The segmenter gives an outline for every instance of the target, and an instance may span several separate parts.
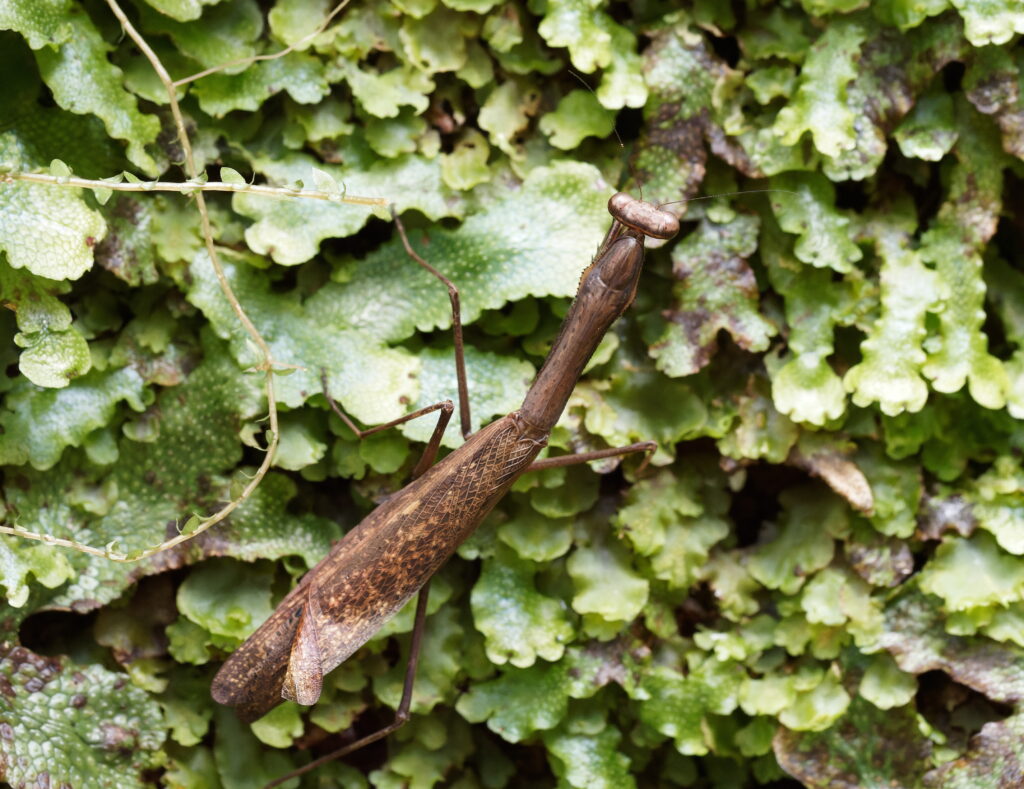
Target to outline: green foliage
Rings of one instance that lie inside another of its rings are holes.
[[[66,447],[80,446],[90,433],[107,425],[114,418],[119,401],[127,401],[135,411],[143,411],[143,380],[133,367],[97,371],[78,379],[64,389],[48,389],[22,381],[17,382],[9,391],[5,400],[6,409],[0,417],[3,432],[0,436],[0,458],[4,464],[21,465],[28,463],[38,470],[47,470],[57,463]]]
[[[776,530],[765,530],[765,540],[754,552],[748,565],[751,575],[767,587],[792,594],[800,589],[807,576],[828,566],[834,555],[834,539],[845,531],[848,516],[843,504],[837,497],[821,489],[795,488],[787,491],[779,498],[785,508]],[[776,531],[778,535],[773,537],[772,531]]]
[[[582,140],[589,136],[604,137],[613,131],[615,115],[601,106],[596,95],[583,90],[578,90],[569,94],[560,101],[556,110],[542,118],[538,129],[548,135],[552,145],[560,149],[569,150],[576,148]]]
[[[637,784],[629,771],[630,759],[617,748],[623,736],[615,727],[607,726],[595,734],[585,731],[578,733],[563,733],[559,731],[545,736],[544,741],[552,760],[552,769],[567,785],[581,789],[588,787],[633,787]]]
[[[795,99],[780,111],[774,130],[784,144],[794,145],[805,132],[811,132],[816,149],[826,156],[835,157],[855,146],[855,113],[848,105],[847,87],[856,76],[856,62],[868,33],[865,27],[853,18],[837,18],[811,48],[802,66],[800,79]]]
[[[535,588],[533,563],[516,557],[511,550],[498,549],[493,557],[485,560],[480,579],[474,587],[471,601],[475,625],[484,634],[488,658],[498,666],[506,662],[522,668],[532,665],[538,657],[548,661],[558,660],[564,652],[565,644],[572,640],[575,632],[571,620],[561,601],[543,596]]]
[[[85,374],[91,366],[90,350],[85,338],[72,324],[72,316],[66,305],[54,295],[66,289],[62,284],[12,268],[0,259],[0,289],[6,302],[15,311],[19,332],[13,336],[14,344],[23,349],[19,357],[19,368],[27,380],[39,387],[60,388],[67,387],[72,379]]]
[[[102,120],[110,137],[127,142],[126,154],[129,160],[147,175],[154,176],[164,168],[146,149],[155,143],[160,127],[158,119],[139,110],[137,99],[122,87],[122,71],[110,63],[106,56],[109,46],[83,9],[73,5],[62,22],[69,26],[66,40],[57,47],[35,45],[40,76],[53,93],[54,99],[60,107],[73,113],[94,115]],[[13,28],[26,34],[30,44],[42,34],[33,24],[39,18],[31,14],[27,31],[16,23]]]
[[[659,444],[645,469],[635,457],[525,475],[434,582],[410,724],[374,754],[373,771],[336,763],[295,785],[508,787],[757,786],[791,775],[806,786],[1010,786],[1020,773],[1024,688],[1024,268],[1020,184],[1024,169],[1024,12],[1010,0],[803,0],[797,4],[610,4],[601,0],[366,0],[331,18],[332,0],[139,0],[121,7],[171,76],[201,180],[231,184],[235,194],[205,193],[212,238],[227,284],[273,356],[274,423],[258,373],[265,361],[212,266],[194,196],[166,193],[141,178],[180,182],[189,177],[166,87],[105,2],[8,0],[0,8],[0,323],[9,338],[0,367],[0,443],[4,527],[42,540],[0,535],[0,779],[13,785],[257,787],[315,757],[353,726],[363,734],[400,701],[414,606],[409,605],[326,681],[322,698],[309,712],[289,702],[249,727],[208,697],[213,672],[341,535],[405,482],[436,422],[436,414],[360,441],[328,408],[327,394],[361,425],[378,424],[457,395],[449,297],[443,284],[409,259],[382,206],[345,204],[343,196],[384,197],[402,218],[414,249],[460,289],[474,430],[517,408],[608,225],[606,200],[616,187],[642,193],[682,217],[680,239],[650,243],[634,304],[601,342],[550,441],[551,456],[652,440]],[[170,551],[127,566],[53,544],[60,539],[136,556],[236,499],[264,457],[272,423],[280,436],[269,474],[221,525]],[[463,442],[456,415],[444,435],[442,455]],[[37,619],[98,610],[94,621]]]
[[[709,714],[728,715],[737,707],[737,692],[743,669],[732,661],[720,661],[712,657],[683,676],[670,667],[654,666],[645,672],[633,695],[640,701],[639,719],[659,734],[671,738],[676,749],[682,754],[701,755],[709,752],[707,718]]]
[[[737,344],[746,350],[761,351],[766,349],[775,327],[758,313],[756,281],[745,260],[757,247],[758,222],[756,216],[736,215],[731,222],[717,224],[705,221],[673,250],[673,275],[678,281],[674,288],[675,304],[665,316],[670,323],[661,338],[651,348],[651,354],[658,362],[659,369],[674,378],[694,374],[709,362],[716,349],[719,330],[726,330]]]
[[[0,742],[6,779],[16,785],[52,781],[74,785],[115,785],[129,787],[144,787],[143,771],[160,764],[159,750],[166,734],[158,705],[143,690],[125,684],[125,678],[98,665],[76,665],[66,658],[56,659],[38,655],[23,647],[8,647],[0,661],[0,676],[5,690],[0,701],[0,726],[5,733]]]
[[[784,731],[775,743],[776,752],[783,767],[808,787],[824,787],[844,785],[885,786],[895,779],[902,786],[922,786],[922,779],[930,766],[933,744],[919,732],[912,708],[902,707],[893,711],[882,711],[862,701],[854,701],[838,725],[821,732]],[[874,750],[882,742],[887,743],[884,749]]]
[[[93,265],[92,247],[105,236],[107,228],[102,216],[88,205],[79,194],[66,190],[53,194],[53,190],[37,184],[7,184],[0,200],[0,215],[3,219],[0,244],[11,267],[26,270],[40,278],[52,280],[77,279]],[[10,132],[0,135],[0,154],[6,163],[14,168],[40,166],[43,162],[32,162],[24,154],[19,139]]]

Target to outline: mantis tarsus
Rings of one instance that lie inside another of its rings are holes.
[[[680,227],[675,215],[619,192],[610,198],[611,226],[591,265],[584,271],[578,291],[557,338],[520,409],[484,427],[436,465],[430,467],[453,409],[450,400],[399,419],[397,423],[440,408],[439,423],[409,484],[382,503],[336,545],[282,601],[268,620],[226,661],[213,682],[212,695],[219,703],[235,706],[243,720],[256,720],[286,698],[309,706],[319,698],[323,676],[348,658],[414,595],[420,593],[403,693],[394,723],[273,782],[270,787],[385,736],[406,721],[425,617],[429,580],[483,520],[520,475],[529,470],[577,463],[629,453],[654,451],[651,442],[535,461],[563,410],[582,371],[608,329],[633,301],[644,259],[644,238],[671,239]],[[452,301],[458,359],[461,349],[457,290],[412,250],[398,217],[395,223],[410,255],[447,284]],[[463,404],[460,415],[464,435],[469,431],[469,408]],[[465,374],[459,362],[459,391],[465,404]]]

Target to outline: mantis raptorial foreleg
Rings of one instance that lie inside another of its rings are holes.
[[[641,452],[647,454],[637,471],[642,471],[646,466],[651,456],[657,449],[657,442],[647,441],[624,446],[544,458],[533,462],[527,470],[534,471],[551,468],[571,466],[612,457],[618,457]]]
[[[441,411],[433,433],[426,446],[422,455],[410,475],[413,480],[423,474],[433,463],[440,446],[441,441],[454,410],[454,404],[449,400],[430,405],[386,423],[362,430],[347,416],[330,394],[327,387],[326,373],[322,373],[323,392],[331,409],[359,439],[378,433],[438,410]]]

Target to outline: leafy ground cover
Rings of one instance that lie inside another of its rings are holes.
[[[633,461],[527,475],[436,579],[411,723],[386,743],[302,779],[301,786],[390,787],[1010,787],[1020,780],[1024,723],[1024,258],[1024,12],[1010,0],[808,0],[774,3],[439,0],[357,0],[335,15],[332,0],[7,0],[0,3],[0,317],[0,446],[4,534],[0,536],[0,774],[10,785],[255,787],[386,721],[398,701],[413,612],[406,610],[326,682],[323,699],[309,711],[287,702],[250,727],[208,698],[211,676],[299,577],[380,499],[401,486],[432,426],[418,423],[358,443],[326,407],[320,376],[353,417],[373,425],[455,393],[447,293],[406,259],[382,207],[341,202],[359,194],[395,204],[420,251],[461,287],[476,423],[516,408],[608,223],[605,200],[618,187],[676,204],[685,232],[650,255],[635,306],[604,340],[551,440],[554,453],[655,439],[660,448],[643,474]],[[179,195],[152,181],[192,183]]]

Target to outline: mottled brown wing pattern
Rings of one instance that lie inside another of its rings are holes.
[[[225,663],[212,685],[213,696],[218,702],[236,706],[243,720],[256,720],[281,701],[291,646],[305,605],[307,586],[316,584],[319,600],[316,625],[323,673],[329,672],[360,647],[423,586],[475,529],[518,476],[527,469],[543,444],[522,434],[520,422],[512,414],[484,428],[436,466],[374,510],[331,551],[282,602],[272,616]]]

